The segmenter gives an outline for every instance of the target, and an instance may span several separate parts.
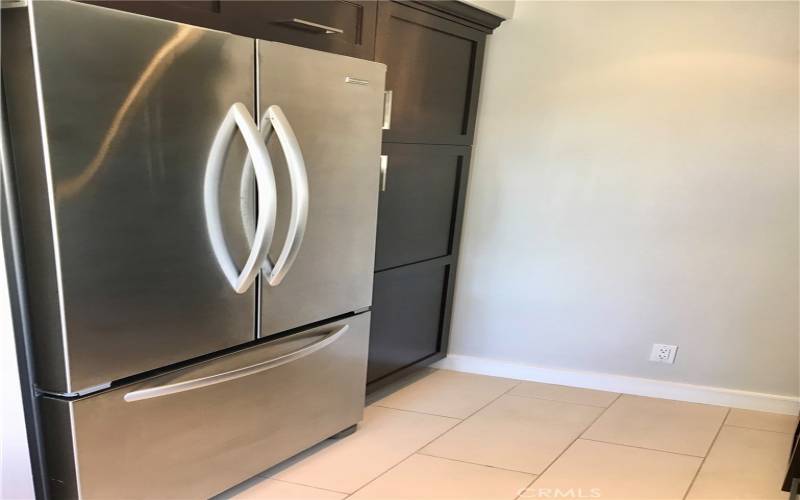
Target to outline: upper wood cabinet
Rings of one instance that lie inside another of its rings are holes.
[[[377,4],[375,0],[280,1],[182,0],[85,0],[89,3],[164,19],[225,31],[244,36],[282,42],[314,49],[366,59],[373,59],[374,50]]]
[[[384,142],[467,145],[472,143],[480,77],[486,33],[419,9],[415,4],[403,4],[387,1],[378,3],[378,21],[375,52],[375,60],[388,65],[386,89],[392,91],[392,112],[390,129],[384,131]]]
[[[167,20],[189,24],[217,30],[226,31],[226,24],[221,12],[222,1],[217,0],[97,0],[80,0],[86,3]]]
[[[276,1],[262,2],[246,1],[222,1],[223,16],[230,22],[230,31],[247,36],[282,42],[319,50],[372,60],[374,53],[375,25],[377,7],[377,1],[339,0],[315,1]]]

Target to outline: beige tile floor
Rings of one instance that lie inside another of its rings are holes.
[[[432,499],[519,500],[544,498],[659,499],[785,499],[789,496],[779,490],[796,419],[789,416],[604,392],[440,370],[429,370],[401,387],[392,387],[370,402],[357,432],[343,439],[327,441],[229,491],[225,496],[244,499]]]

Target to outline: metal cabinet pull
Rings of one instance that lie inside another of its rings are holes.
[[[388,170],[388,155],[380,155],[380,191],[382,192],[386,191],[386,187]]]
[[[245,293],[256,277],[269,249],[273,237],[277,208],[275,178],[269,154],[257,128],[244,104],[234,102],[223,120],[214,138],[207,162],[204,183],[204,206],[208,232],[211,245],[221,269],[235,292],[239,294]],[[258,217],[250,253],[241,272],[237,271],[236,266],[224,240],[219,203],[219,189],[228,149],[238,127],[243,137],[249,153],[248,160],[253,162],[258,193]]]
[[[345,31],[341,29],[324,25],[299,18],[294,18],[283,22],[283,23],[297,28],[316,32],[322,34],[341,34]]]
[[[388,130],[391,128],[392,108],[392,100],[393,94],[391,90],[385,90],[384,94],[383,119],[382,130]]]
[[[307,222],[309,206],[309,192],[306,168],[303,156],[298,141],[288,120],[279,106],[271,104],[266,111],[262,123],[262,135],[266,141],[274,130],[283,149],[290,178],[292,204],[286,241],[277,260],[273,266],[265,256],[263,267],[267,275],[267,282],[272,286],[278,286],[293,264],[300,250]]]
[[[322,349],[336,341],[349,329],[349,325],[346,324],[331,332],[321,339],[313,343],[290,353],[275,357],[266,361],[216,374],[186,381],[133,391],[126,394],[123,398],[125,402],[131,402],[165,396],[231,381],[240,378],[259,373],[297,360],[310,355]]]

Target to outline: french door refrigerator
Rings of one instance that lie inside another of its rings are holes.
[[[190,498],[211,496],[360,421],[363,408],[374,251],[385,65],[64,1],[32,1],[24,8],[3,10],[2,71],[6,122],[4,136],[10,143],[24,264],[18,271],[26,282],[27,323],[39,400],[50,494],[54,497],[111,498]]]

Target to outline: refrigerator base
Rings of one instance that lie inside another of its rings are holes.
[[[329,437],[329,439],[341,439],[351,435],[356,432],[358,425],[357,423]]]

